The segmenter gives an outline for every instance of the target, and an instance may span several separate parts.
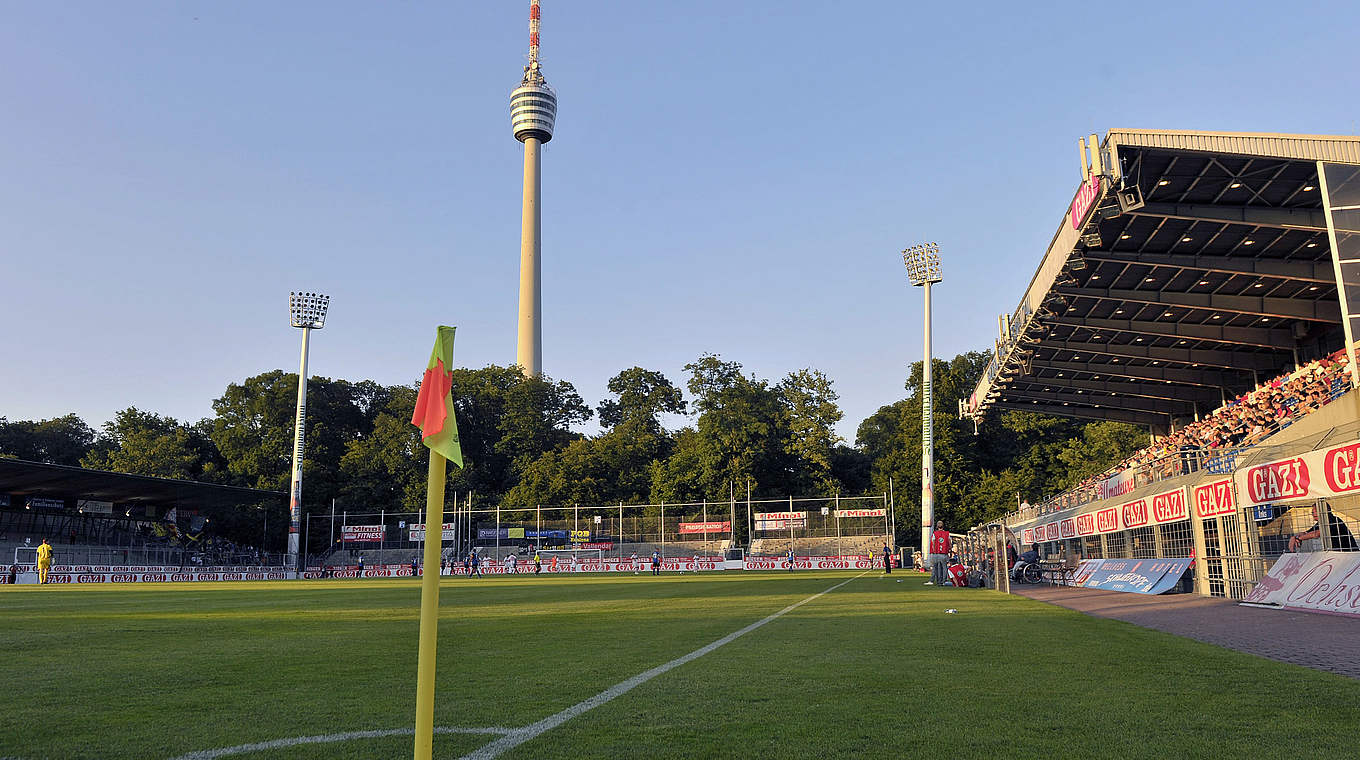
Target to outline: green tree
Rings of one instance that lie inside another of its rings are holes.
[[[660,422],[661,415],[684,413],[685,404],[682,394],[662,373],[636,367],[621,371],[606,386],[615,397],[599,404],[600,419],[607,429],[595,438],[578,438],[541,455],[526,468],[506,499],[508,504],[523,506],[538,504],[592,504],[645,501],[651,491],[651,464],[669,456],[673,441]]]
[[[0,416],[0,456],[38,462],[75,466],[94,447],[96,440],[96,432],[74,413],[60,417],[36,421],[18,420],[11,422]]]
[[[838,395],[833,388],[833,382],[820,370],[804,369],[789,374],[775,389],[784,407],[787,424],[787,435],[783,450],[794,458],[796,486],[799,490],[819,490],[825,493],[833,493],[840,489],[833,472],[833,457],[835,448],[842,440],[833,428],[844,416],[837,403]]]
[[[297,374],[274,370],[229,385],[221,398],[215,399],[211,437],[224,459],[228,479],[234,484],[270,490],[287,490],[291,475],[292,444],[296,402]],[[368,417],[353,383],[313,376],[308,382],[307,423],[304,439],[304,510],[311,512],[328,511],[332,499],[340,495],[339,465],[349,441],[369,432]]]
[[[730,484],[743,484],[750,477],[754,489],[789,492],[797,465],[796,459],[787,453],[785,443],[789,439],[788,416],[779,392],[766,381],[742,375],[740,363],[724,361],[717,355],[706,354],[684,367],[692,375],[687,386],[695,399],[694,406],[700,413],[696,429],[700,437],[702,460],[700,483],[707,493],[719,494],[727,492]]]
[[[616,428],[630,423],[635,431],[648,430],[658,434],[662,431],[660,419],[662,414],[685,414],[686,403],[681,392],[660,372],[634,367],[622,371],[609,380],[607,390],[617,398],[603,400],[598,408],[600,424],[607,428]]]
[[[517,476],[523,473],[536,458],[579,437],[570,428],[589,419],[594,412],[584,402],[571,384],[565,381],[553,381],[545,376],[525,377],[506,392],[500,421],[497,427],[500,437],[495,446],[496,451],[509,459],[512,474]]]
[[[337,499],[347,505],[363,505],[370,509],[393,511],[416,511],[423,508],[427,483],[428,450],[421,441],[420,429],[410,422],[418,391],[410,386],[393,386],[385,389],[383,406],[373,412],[371,430],[348,441],[338,467],[342,483]],[[457,475],[457,467],[448,467],[450,479]]]
[[[195,434],[189,427],[171,418],[129,407],[116,413],[114,419],[102,426],[102,446],[88,454],[81,462],[81,466],[108,471],[183,480],[199,479],[204,468],[202,441],[195,440]]]

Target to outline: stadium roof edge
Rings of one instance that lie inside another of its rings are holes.
[[[0,458],[0,493],[18,496],[34,496],[102,500],[123,504],[153,504],[192,507],[214,506],[220,507],[263,502],[287,497],[284,491],[270,491],[245,487],[94,470],[72,466],[5,458]]]
[[[1360,165],[1360,136],[1135,129],[1110,129],[1097,147],[1091,144],[1092,167],[1079,184],[1014,312],[1001,316],[993,361],[961,411],[976,419],[1004,399],[1008,389],[1019,395],[1071,372],[1071,348],[1080,329],[1085,339],[1135,341],[1149,346],[1184,346],[1186,358],[1167,361],[1165,350],[1147,356],[1148,371],[1177,365],[1199,369],[1190,351],[1258,351],[1275,357],[1251,357],[1241,369],[1246,379],[1263,365],[1282,364],[1302,337],[1314,345],[1331,340],[1322,334],[1333,319],[1320,317],[1322,306],[1335,306],[1335,285],[1324,278],[1291,285],[1289,273],[1310,267],[1325,274],[1331,263],[1316,192],[1318,162]],[[1126,351],[1097,351],[1086,360],[1101,374],[1114,374]],[[1056,405],[1075,416],[1078,405],[1109,409],[1088,395],[1058,397]],[[1109,325],[1117,314],[1130,321],[1113,336]],[[1147,290],[1147,297],[1126,303],[1123,294]],[[1260,336],[1279,337],[1278,345],[1260,346]],[[1222,391],[1230,397],[1239,381],[1230,378]],[[1137,192],[1126,206],[1124,188]],[[1150,331],[1133,330],[1137,325],[1154,325]],[[1256,343],[1242,337],[1250,327]],[[1298,307],[1281,310],[1286,300]],[[1260,332],[1267,324],[1276,332]]]
[[[1125,145],[1143,147],[1292,159],[1349,163],[1360,163],[1360,136],[1196,131],[1112,129],[1107,132],[1105,142],[1107,146]]]

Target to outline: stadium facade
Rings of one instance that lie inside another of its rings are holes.
[[[1360,574],[1360,406],[1355,356],[1360,306],[1360,137],[1119,129],[1080,141],[1080,182],[1015,311],[999,317],[994,359],[958,413],[979,423],[996,410],[1017,410],[1144,425],[1154,445],[1078,486],[974,529],[968,540],[979,558],[1001,550],[1004,543],[1038,546],[1053,579],[1095,588],[1160,593],[1175,588],[1273,606],[1360,616],[1360,597],[1303,587],[1329,572]]]

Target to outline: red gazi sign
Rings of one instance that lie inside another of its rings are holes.
[[[1155,523],[1160,524],[1188,519],[1188,509],[1186,499],[1186,493],[1184,488],[1179,488],[1173,491],[1155,495],[1152,499],[1152,516]]]
[[[1205,519],[1217,516],[1232,514],[1236,511],[1232,478],[1225,478],[1211,483],[1195,487],[1194,492],[1197,514],[1200,518]]]

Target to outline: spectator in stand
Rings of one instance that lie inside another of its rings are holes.
[[[1140,486],[1164,478],[1197,470],[1213,457],[1213,450],[1255,445],[1296,420],[1322,407],[1344,390],[1351,371],[1348,357],[1343,349],[1264,383],[1254,390],[1237,397],[1212,414],[1160,439],[1101,474],[1082,481],[1074,488],[1037,507],[1034,513],[1045,514],[1105,498],[1100,486],[1111,477],[1132,470],[1134,486]]]
[[[947,563],[952,547],[951,537],[948,531],[944,529],[942,521],[937,521],[935,528],[930,537],[929,546],[932,578],[925,585],[943,586],[947,579]]]
[[[1329,509],[1328,514],[1328,537],[1331,551],[1344,551],[1353,552],[1360,549],[1353,535],[1344,521],[1333,511]],[[1313,507],[1312,512],[1314,523],[1310,529],[1294,536],[1289,541],[1288,546],[1289,552],[1296,552],[1303,541],[1321,538],[1321,531],[1317,508]]]

